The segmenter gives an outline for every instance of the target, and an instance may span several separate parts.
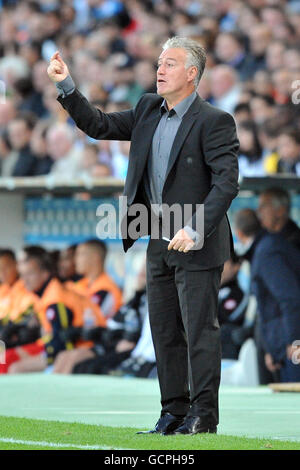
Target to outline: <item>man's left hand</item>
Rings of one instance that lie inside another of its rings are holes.
[[[187,233],[184,229],[180,229],[175,235],[168,245],[168,250],[172,250],[171,249],[186,253],[195,245],[195,243]]]

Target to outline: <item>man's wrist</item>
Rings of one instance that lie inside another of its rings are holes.
[[[75,89],[75,84],[71,76],[69,74],[65,79],[59,82],[56,82],[55,85],[58,91],[60,96],[65,97],[73,93]]]

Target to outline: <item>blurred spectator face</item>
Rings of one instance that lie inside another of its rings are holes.
[[[142,61],[135,65],[134,70],[134,77],[136,82],[145,90],[146,90],[154,86],[155,86],[156,80],[156,74],[153,65],[150,61]]]
[[[248,129],[242,128],[244,127],[239,127],[238,129],[238,133],[240,144],[240,151],[241,153],[246,152],[244,153],[249,153],[253,150],[254,146],[254,137],[252,132]]]
[[[27,260],[23,260],[18,263],[18,267],[20,276],[24,283],[27,290],[34,292],[38,292],[43,286],[49,278],[50,276],[49,272],[41,269],[38,263],[35,259],[29,259]]]
[[[289,162],[295,162],[299,160],[300,158],[300,144],[297,143],[291,136],[283,134],[282,134],[278,136],[277,146],[277,150],[280,157],[280,158]]]
[[[266,95],[270,95],[271,97],[273,90],[273,88],[271,80],[269,73],[263,70],[260,70],[255,73],[254,78],[254,91],[259,94]]]
[[[0,126],[5,126],[14,118],[16,114],[16,110],[12,102],[7,100],[6,101],[6,102],[0,104]]]
[[[287,69],[282,69],[275,71],[272,75],[272,81],[276,91],[285,96],[289,96],[291,95],[293,90],[292,87],[292,77],[290,73]]]
[[[274,42],[269,45],[266,51],[266,60],[267,68],[271,71],[273,71],[277,69],[282,67],[284,57],[285,47],[282,43],[278,42]]]
[[[49,87],[49,83],[45,78],[47,75],[47,69],[48,65],[46,62],[42,61],[37,61],[33,66],[32,73],[32,77],[33,85],[36,91],[42,93],[43,93],[46,88]],[[57,97],[57,92],[56,95]]]
[[[287,211],[285,207],[274,204],[271,195],[263,194],[259,198],[258,209],[257,211],[262,227],[271,232],[275,231],[279,221],[284,217],[287,217]]]
[[[229,93],[236,83],[236,76],[233,69],[229,67],[220,65],[215,67],[211,72],[211,87],[212,95],[217,99],[218,99]]]
[[[285,18],[284,13],[283,13],[279,10],[270,6],[262,9],[261,16],[263,23],[267,24],[271,29],[273,32],[279,26],[283,23],[285,22]]]
[[[8,133],[10,142],[12,147],[16,150],[20,150],[29,144],[32,132],[28,126],[25,120],[21,119],[15,119],[9,123],[8,128]]]
[[[97,165],[98,161],[98,149],[93,147],[88,146],[83,150],[82,167],[85,169],[90,169],[96,165]]]
[[[267,103],[263,98],[257,97],[253,97],[250,103],[252,114],[255,122],[257,123],[261,123],[270,118],[274,116],[275,112],[275,108]]]
[[[5,256],[0,256],[0,282],[4,284],[13,285],[16,280],[18,276],[17,265],[15,261],[9,256],[3,255]]]
[[[76,249],[75,260],[76,272],[80,275],[87,276],[91,270],[91,267],[96,266],[103,267],[103,262],[98,252],[82,242]]]
[[[75,263],[75,257],[74,250],[69,248],[66,249],[61,251],[59,257],[58,265],[58,269],[59,277],[62,279],[70,279],[76,274]]]
[[[45,137],[43,137],[43,133],[41,127],[40,129],[38,125],[33,129],[30,142],[30,147],[32,151],[37,157],[40,156],[44,156],[47,152],[47,146]]]
[[[287,49],[284,53],[284,64],[289,70],[300,69],[300,51],[295,48],[291,48],[293,49]]]
[[[247,121],[250,121],[252,118],[251,112],[250,110],[245,108],[242,108],[239,110],[234,111],[234,117],[237,124]]]
[[[73,145],[72,130],[66,125],[55,125],[49,129],[46,136],[47,148],[49,154],[54,160],[58,160],[65,157],[71,149]]]
[[[185,68],[186,60],[186,51],[181,48],[170,48],[162,52],[158,60],[157,79],[157,93],[163,97],[175,99],[182,96],[183,93],[190,88],[187,87],[191,86],[196,75],[196,68],[194,67]]]
[[[270,29],[267,25],[263,24],[259,24],[250,29],[249,33],[250,41],[250,50],[253,55],[259,57],[265,54],[266,49],[272,40],[272,33]]]
[[[31,68],[32,67],[33,67],[35,63],[39,60],[40,56],[39,52],[38,47],[33,44],[28,43],[21,46],[19,54],[24,58]]]
[[[216,42],[215,49],[216,54],[219,60],[222,62],[228,63],[232,61],[242,52],[242,48],[238,42],[229,34],[224,33],[218,35]]]
[[[52,84],[47,84],[43,92],[43,103],[47,109],[51,114],[58,115],[61,111],[61,106],[59,102],[57,100],[57,92],[55,86],[54,88]]]

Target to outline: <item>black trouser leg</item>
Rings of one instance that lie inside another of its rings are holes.
[[[162,412],[168,411],[176,415],[182,415],[187,413],[203,417],[211,426],[218,423],[218,390],[220,378],[220,365],[221,359],[220,334],[217,322],[217,301],[220,278],[222,269],[220,267],[206,271],[187,271],[185,257],[185,263],[180,262],[186,254],[167,250],[167,243],[161,240],[151,240],[147,252],[147,286],[150,323],[156,355],[158,375],[161,393]],[[189,383],[191,394],[191,399],[189,402]]]

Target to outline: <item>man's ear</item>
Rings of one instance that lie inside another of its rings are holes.
[[[188,73],[188,79],[189,81],[193,81],[196,77],[198,72],[198,70],[196,66],[191,66],[190,68],[189,66]]]

